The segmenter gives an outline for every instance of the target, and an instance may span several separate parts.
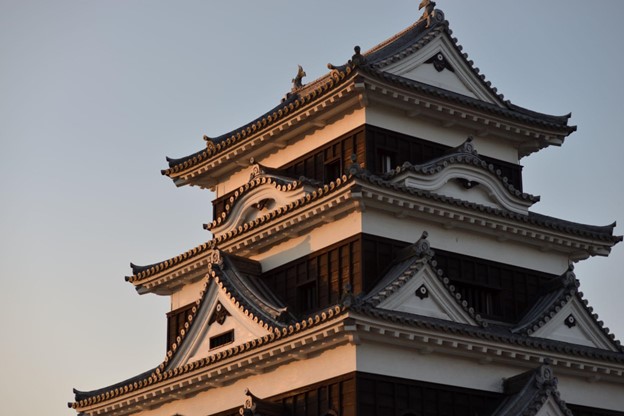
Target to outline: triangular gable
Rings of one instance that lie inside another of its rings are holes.
[[[582,294],[579,290],[579,282],[576,278],[573,265],[570,265],[567,271],[558,278],[550,282],[545,291],[512,330],[513,333],[519,333],[538,338],[542,338],[611,351],[621,351],[620,343],[598,320],[591,307],[587,306],[587,301],[582,298]]]
[[[424,264],[420,270],[415,271],[413,275],[408,282],[378,305],[378,308],[441,319],[476,326],[477,324],[467,311],[466,311],[458,304],[456,299],[438,278],[435,272],[429,264]]]
[[[510,378],[503,381],[503,390],[507,397],[492,414],[492,416],[571,416],[573,415],[565,403],[561,398],[557,387],[559,381],[554,377],[552,368],[547,364],[543,364],[535,370],[530,370]]]
[[[619,351],[600,325],[584,306],[578,296],[573,296],[570,301],[558,310],[554,316],[553,316],[538,329],[532,332],[529,336],[565,342],[580,345],[613,351]]]
[[[415,81],[440,88],[503,107],[498,96],[485,86],[482,80],[476,75],[474,70],[458,50],[446,31],[437,31],[437,36],[412,54],[399,54],[400,59],[384,67],[383,71]]]
[[[261,270],[259,263],[231,255],[224,255],[218,250],[213,250],[210,255],[209,271],[203,288],[197,301],[167,356],[159,369],[176,368],[212,355],[222,350],[231,348],[257,340],[268,335],[276,328],[284,327],[286,321],[292,318],[285,307],[271,294],[257,277]]]
[[[570,416],[573,414],[566,408],[562,408],[552,395],[549,395],[546,400],[541,406],[541,407],[534,416]]]
[[[427,239],[428,233],[425,231],[417,242],[403,250],[399,257],[404,259],[395,263],[367,297],[366,301],[372,303],[374,307],[387,310],[423,316],[476,326],[481,325],[486,325],[475,312],[454,288],[440,270],[436,269],[432,262],[433,252]]]
[[[172,368],[183,366],[188,363],[204,358],[223,349],[230,348],[261,338],[271,333],[265,324],[263,325],[247,311],[243,311],[236,303],[235,299],[229,295],[221,284],[215,279],[210,279],[207,283],[203,296],[203,301],[192,320],[193,324],[183,342],[168,366]]]

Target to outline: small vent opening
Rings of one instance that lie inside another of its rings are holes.
[[[214,349],[228,344],[233,342],[234,340],[234,329],[229,331],[210,338],[209,342],[210,348],[210,349]]]

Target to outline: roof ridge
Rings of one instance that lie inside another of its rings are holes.
[[[172,258],[147,266],[134,266],[140,272],[132,276],[126,276],[125,280],[131,283],[139,282],[159,272],[167,269],[186,260],[216,248],[218,244],[228,240],[233,237],[251,230],[268,221],[282,216],[307,204],[312,202],[345,186],[352,180],[351,175],[343,175],[338,178],[289,204],[272,211],[250,222],[231,231],[224,235],[220,235],[198,246]]]

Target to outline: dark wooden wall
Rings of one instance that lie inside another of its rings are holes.
[[[363,373],[357,373],[357,398],[358,416],[462,416],[489,415],[496,409],[502,398],[501,394],[424,382]]]
[[[262,278],[273,292],[298,313],[303,314],[338,303],[342,296],[344,287],[348,283],[353,287],[354,293],[362,292],[361,265],[361,236],[355,236],[269,271],[263,274]]]
[[[354,294],[370,291],[391,264],[400,250],[409,244],[405,242],[366,234],[360,234],[264,273],[262,277],[271,290],[297,313],[304,314],[333,305],[340,301],[346,283],[350,284]],[[435,250],[437,265],[467,301],[485,318],[513,323],[520,319],[539,297],[545,285],[558,276],[532,270],[441,250]]]
[[[304,177],[316,180],[323,183],[327,183],[335,179],[344,174],[351,164],[351,156],[355,153],[357,162],[363,165],[366,157],[365,140],[365,130],[363,126],[339,137],[307,154],[279,168],[285,175],[295,178]]]
[[[545,285],[558,276],[554,275],[501,263],[486,260],[478,258],[435,249],[437,265],[452,282],[455,287],[462,295],[483,317],[508,322],[516,322],[524,315],[537,299]]]
[[[383,173],[385,169],[381,158],[390,157],[390,166],[394,168],[406,162],[414,164],[421,164],[443,155],[450,147],[437,143],[370,125],[365,125],[355,129],[308,153],[284,165],[275,168],[286,176],[296,179],[303,177],[315,180],[321,183],[328,183],[345,173],[351,164],[351,155],[355,154],[357,163],[362,167],[376,174]],[[495,166],[508,181],[517,189],[522,190],[522,165],[515,164],[484,156],[480,156],[485,161]],[[235,190],[213,200],[213,219],[217,218],[224,210],[227,202]]]
[[[392,160],[391,164],[393,168],[407,162],[414,164],[422,164],[443,155],[450,147],[434,142],[373,126],[366,125],[366,163],[371,171],[378,173],[383,171],[381,155],[390,156]],[[481,155],[481,158],[501,171],[501,175],[507,178],[509,182],[517,189],[522,190],[522,165],[511,163]]]
[[[187,317],[191,312],[192,307],[195,305],[195,301],[191,303],[171,311],[166,314],[167,318],[167,342],[166,349],[168,350],[175,341],[181,330],[185,322]]]

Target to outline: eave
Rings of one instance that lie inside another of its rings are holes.
[[[170,295],[178,288],[186,284],[198,281],[204,277],[208,271],[208,265],[210,262],[211,251],[214,245],[212,240],[211,240],[175,257],[145,268],[146,269],[131,276],[126,277],[126,280],[134,285],[139,294],[152,293],[160,295]]]
[[[352,191],[354,183],[345,176],[335,186],[333,181],[331,187],[327,185],[323,188],[325,192],[322,197],[306,201],[306,198],[302,198],[301,203],[286,207],[276,210],[278,214],[275,219],[255,221],[244,226],[240,232],[233,236],[224,235],[217,246],[224,251],[246,256],[263,251],[284,240],[306,234],[314,228],[329,223],[360,209],[358,201],[352,199]],[[316,194],[318,190],[311,194]]]
[[[356,308],[322,318],[318,316],[310,322],[310,328],[302,330],[285,330],[274,337],[220,353],[185,366],[154,375],[131,386],[120,387],[90,403],[72,403],[70,407],[89,416],[104,415],[122,416],[157,408],[169,402],[189,398],[203,391],[218,388],[244,378],[264,373],[293,361],[304,360],[325,350],[341,345],[350,344],[356,347],[364,343],[374,343],[409,349],[422,354],[437,354],[460,357],[486,365],[500,364],[515,367],[532,368],[547,361],[560,373],[591,382],[624,384],[624,358],[622,354],[579,348],[564,343],[499,333],[487,328],[478,328],[415,316],[403,316],[373,309],[361,310]]]
[[[212,188],[224,177],[250,165],[252,157],[257,160],[296,141],[339,118],[360,107],[359,95],[351,78],[347,78],[350,71],[336,73],[337,78],[346,77],[338,81],[339,85],[333,86],[326,91],[314,90],[300,100],[305,103],[285,115],[276,115],[273,122],[253,129],[250,134],[235,140],[222,141],[217,149],[201,151],[196,158],[178,166],[162,171],[164,175],[169,176],[177,186],[192,185],[204,188]]]
[[[147,378],[119,388],[91,400],[69,403],[70,407],[86,415],[92,416],[99,415],[121,416],[157,408],[169,402],[194,396],[200,392],[230,384],[237,380],[269,371],[273,368],[295,361],[304,360],[311,354],[317,355],[324,351],[353,341],[351,335],[344,329],[346,316],[340,306],[336,306],[299,323],[252,342],[214,354],[204,359],[196,361],[181,367],[154,374]]]
[[[352,212],[363,212],[369,207],[401,218],[410,217],[428,220],[447,228],[462,228],[488,235],[501,241],[512,240],[537,248],[542,251],[556,250],[565,253],[573,260],[581,260],[594,255],[607,256],[614,245],[622,241],[622,237],[612,235],[612,227],[595,227],[570,223],[560,226],[548,221],[548,217],[533,215],[521,215],[412,188],[404,187],[361,172],[343,177],[286,206],[274,210],[267,214],[228,233],[217,236],[213,239],[180,255],[148,267],[125,279],[147,293],[162,285],[163,295],[186,279],[196,279],[201,277],[201,269],[207,264],[205,258],[210,250],[216,247],[230,253],[247,256],[260,252],[285,239],[301,235],[316,227],[333,221]],[[600,234],[590,229],[601,229]]]
[[[399,189],[389,186],[376,186],[367,180],[359,179],[355,181],[361,187],[355,198],[361,199],[363,209],[375,209],[402,218],[410,217],[427,220],[438,224],[447,229],[461,228],[488,235],[501,241],[514,240],[526,245],[533,246],[543,251],[555,250],[565,253],[573,260],[580,260],[595,255],[607,256],[611,248],[618,241],[606,241],[558,231],[531,223],[526,216],[517,215],[509,212],[417,190]]]
[[[410,118],[420,118],[429,122],[434,121],[444,127],[462,127],[474,136],[481,137],[494,137],[511,142],[518,150],[519,157],[523,157],[549,146],[561,146],[566,137],[576,130],[575,126],[560,126],[543,122],[537,119],[533,120],[529,117],[523,117],[512,111],[465,96],[414,81],[364,70],[359,77],[358,88],[362,96],[362,100],[369,106],[385,106],[401,113]]]
[[[624,355],[620,353],[586,348],[577,348],[573,345],[561,342],[508,334],[488,328],[481,328],[434,319],[374,309],[364,310],[356,307],[349,312],[350,323],[347,327],[356,343],[373,342],[412,349],[422,354],[446,354],[473,359],[482,364],[505,363],[514,366],[526,366],[528,369],[544,362],[546,358],[552,360],[552,365],[561,368],[557,371],[593,382],[601,380],[619,384],[624,384]]]

